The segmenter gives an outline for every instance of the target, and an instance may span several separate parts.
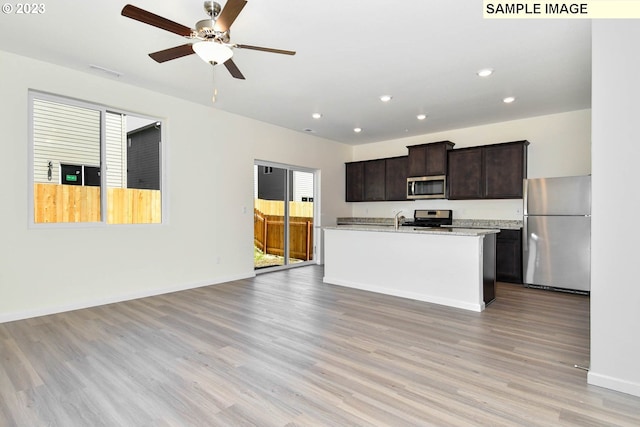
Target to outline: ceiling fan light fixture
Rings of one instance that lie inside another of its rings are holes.
[[[208,63],[221,64],[230,59],[233,55],[233,51],[229,47],[217,42],[209,41],[203,41],[192,44],[192,47],[195,53],[203,60]]]

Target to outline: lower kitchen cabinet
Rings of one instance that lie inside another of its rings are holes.
[[[520,229],[515,230],[509,229],[502,229],[497,236],[496,247],[496,280],[506,282],[519,283],[523,283],[522,272],[522,233]]]

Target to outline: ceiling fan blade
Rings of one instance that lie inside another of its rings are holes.
[[[255,46],[249,45],[237,44],[233,46],[237,48],[256,50],[273,53],[283,54],[290,55],[294,55],[297,53],[294,51],[284,50]]]
[[[224,62],[224,64],[227,69],[234,78],[241,79],[245,79],[245,78],[236,65],[232,59],[228,59],[228,60]]]
[[[190,28],[180,24],[132,5],[128,4],[122,9],[121,15],[156,27],[179,35],[187,37],[191,35],[192,31]]]
[[[244,7],[248,1],[242,0],[228,0],[222,11],[216,20],[214,30],[223,32],[228,31],[230,27]]]
[[[195,53],[192,48],[192,44],[187,44],[155,52],[148,55],[157,62],[160,63],[186,56]]]

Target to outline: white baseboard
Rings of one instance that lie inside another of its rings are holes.
[[[599,374],[597,372],[589,371],[587,377],[587,382],[589,384],[606,388],[632,395],[640,397],[640,383],[637,383],[622,379],[605,375]]]
[[[478,312],[484,311],[484,302],[482,305],[470,303],[465,301],[456,300],[428,295],[426,294],[401,291],[391,288],[386,288],[365,284],[324,276],[322,281],[325,283],[352,288],[362,290],[388,295],[410,299],[458,308]]]
[[[193,283],[179,284],[165,288],[148,290],[143,292],[138,292],[93,300],[90,300],[63,306],[47,307],[18,312],[0,314],[0,323],[4,323],[31,318],[76,310],[99,306],[114,303],[137,299],[191,289],[208,286],[216,285],[233,281],[255,277],[255,271],[248,274],[243,274],[220,277],[212,280]]]

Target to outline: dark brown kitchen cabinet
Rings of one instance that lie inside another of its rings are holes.
[[[385,174],[386,170],[385,167],[386,159],[377,159],[377,160],[364,161],[364,201],[385,201],[385,191],[386,185]]]
[[[482,161],[483,153],[482,147],[473,147],[453,150],[448,153],[449,170],[448,181],[448,199],[479,199],[483,198],[484,190],[482,177],[483,173]]]
[[[449,199],[505,199],[522,198],[523,179],[526,178],[528,140],[452,150],[448,152],[449,170],[448,179]]]
[[[442,175],[446,175],[447,171],[447,152],[453,148],[454,143],[447,141],[442,141],[433,143],[411,146],[407,147],[409,152],[408,159],[408,176],[413,177]]]
[[[385,190],[386,186],[385,179],[385,159],[374,160],[346,163],[346,202],[376,201],[381,201],[385,200]]]
[[[385,200],[390,201],[406,201],[407,181],[408,156],[403,156],[401,157],[387,158],[385,161],[386,177]]]
[[[346,202],[358,202],[364,200],[364,162],[353,162],[351,163],[346,163]]]
[[[522,236],[521,229],[514,230],[510,229],[502,229],[497,236],[496,249],[496,279],[499,281],[523,284],[522,273]]]
[[[528,142],[524,141],[517,142],[494,145],[484,147],[484,165],[485,169],[484,182],[485,192],[483,197],[492,199],[509,198],[523,198],[523,179],[526,178],[526,164],[527,158],[526,154]]]

